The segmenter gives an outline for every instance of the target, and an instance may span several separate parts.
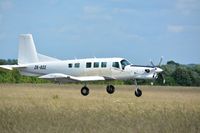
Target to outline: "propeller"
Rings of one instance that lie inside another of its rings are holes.
[[[157,66],[155,65],[154,64],[152,60],[150,60],[151,65],[154,67],[160,67],[162,63],[163,59],[163,56],[161,56],[160,60]]]
[[[154,76],[155,78],[155,80],[157,80],[161,79],[163,84],[165,84],[165,80],[164,76],[162,72],[164,71],[160,68],[163,60],[163,56],[161,56],[160,60],[157,66],[155,65],[154,64],[152,60],[150,60],[150,62],[152,66],[155,70]]]

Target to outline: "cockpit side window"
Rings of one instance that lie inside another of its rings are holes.
[[[124,59],[120,61],[122,68],[123,69],[128,65],[130,65],[130,63],[126,60]]]

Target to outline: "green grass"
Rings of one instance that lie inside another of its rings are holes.
[[[73,133],[73,132],[96,133],[100,132],[107,133],[123,132],[138,133],[169,133],[173,132],[190,133],[200,132],[200,88],[190,87],[166,87],[142,86],[143,96],[139,98],[134,96],[134,90],[133,86],[116,86],[116,92],[112,95],[108,95],[105,91],[105,86],[99,85],[89,85],[90,91],[89,96],[85,97],[80,94],[81,85],[66,85],[44,84],[0,84],[0,133],[42,133],[46,132],[51,133],[59,132],[64,133],[68,132]]]

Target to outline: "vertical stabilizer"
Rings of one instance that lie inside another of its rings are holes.
[[[33,39],[32,35],[30,34],[23,34],[19,36],[19,47],[18,60],[18,64],[26,64],[31,63],[38,62],[38,58],[37,53]]]

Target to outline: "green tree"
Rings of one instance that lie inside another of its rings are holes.
[[[189,86],[193,85],[192,84],[192,80],[190,76],[190,72],[185,68],[181,67],[178,67],[175,71],[172,76],[173,76],[175,80],[178,85]]]
[[[192,81],[192,85],[196,86],[200,86],[200,75],[195,71],[190,71],[190,76]]]

